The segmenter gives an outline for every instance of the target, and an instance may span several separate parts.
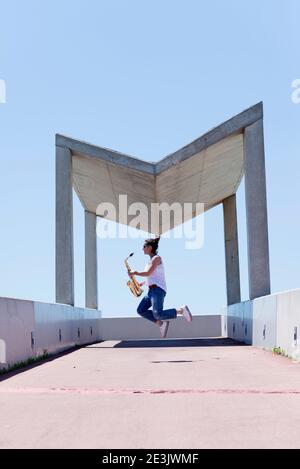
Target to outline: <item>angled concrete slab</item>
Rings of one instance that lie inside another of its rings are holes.
[[[73,281],[74,273],[71,206],[70,193],[70,170],[72,174],[72,184],[86,212],[126,225],[134,226],[139,229],[156,234],[163,234],[202,212],[198,204],[203,204],[204,212],[223,202],[225,221],[225,242],[227,273],[227,293],[228,305],[237,302],[240,297],[238,254],[237,220],[234,220],[234,232],[230,232],[230,218],[232,214],[227,202],[235,194],[245,173],[246,179],[246,200],[250,297],[253,298],[270,293],[270,280],[268,242],[264,148],[263,133],[263,106],[260,102],[226,121],[177,151],[156,162],[150,162],[106,148],[100,147],[59,134],[56,135],[57,161],[57,302],[72,304],[74,295]],[[91,275],[86,271],[89,292],[85,292],[88,303],[96,305],[96,274]],[[192,209],[183,221],[183,208],[187,202]],[[145,215],[139,216],[141,212],[141,204],[147,209]],[[96,264],[89,258],[88,263],[93,270]],[[113,209],[107,211],[107,203]],[[63,181],[65,176],[67,180],[65,187]],[[91,252],[87,244],[86,253]],[[175,210],[179,208],[180,214]]]
[[[204,203],[204,209],[208,210],[236,192],[244,173],[243,136],[244,129],[262,117],[262,103],[258,103],[234,117],[214,128],[199,138],[177,151],[165,157],[157,163],[145,161],[138,158],[105,148],[100,147],[59,134],[56,135],[56,146],[68,148],[72,154],[73,170],[73,184],[77,194],[85,210],[96,214],[98,205],[104,202],[112,203],[116,208],[115,217],[107,213],[106,218],[115,221],[119,221],[119,196],[126,193],[128,205],[135,203],[143,203],[147,206],[150,216],[150,207],[151,203]],[[171,221],[171,227],[161,222],[158,228],[160,234],[177,226],[180,222],[175,219]],[[146,225],[140,228],[148,232],[150,224],[148,220]],[[128,215],[127,225],[131,222],[135,215]]]

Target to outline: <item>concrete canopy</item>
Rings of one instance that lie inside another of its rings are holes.
[[[205,212],[236,192],[244,173],[244,129],[259,120],[263,118],[263,108],[260,102],[214,128],[191,143],[164,158],[158,162],[149,162],[105,148],[99,147],[58,134],[56,136],[56,146],[70,149],[72,157],[73,186],[85,210],[98,215],[97,208],[100,203],[109,202],[113,204],[116,210],[116,218],[106,214],[106,218],[116,221],[121,221],[119,214],[119,196],[127,194],[127,205],[134,203],[142,203],[146,205],[150,216],[150,204],[155,202],[160,204],[165,202],[171,205],[175,202],[182,204],[189,202],[196,204],[197,202],[204,203]],[[155,233],[160,234],[164,233],[168,228],[162,217]],[[137,214],[127,216],[126,224],[130,224]],[[176,220],[171,219],[171,229],[177,225]],[[150,224],[139,227],[148,232]]]
[[[227,296],[227,305],[240,303],[240,288],[236,194],[241,178],[245,175],[245,192],[247,237],[249,294],[251,299],[270,294],[270,279],[265,166],[263,120],[263,104],[260,102],[211,130],[188,145],[157,162],[148,162],[104,148],[98,147],[61,135],[56,134],[56,302],[74,305],[74,258],[73,235],[73,186],[76,191],[85,210],[85,275],[86,307],[98,309],[97,272],[97,215],[127,225],[134,226],[152,234],[163,234],[189,218],[181,216],[187,207],[194,209],[188,214],[191,218],[196,216],[203,206],[205,211],[222,202],[223,209]],[[106,212],[100,204],[105,204]]]

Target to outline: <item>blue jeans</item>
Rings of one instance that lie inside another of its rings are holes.
[[[144,318],[149,320],[155,323],[158,320],[164,320],[173,319],[177,317],[177,312],[175,308],[163,310],[163,305],[166,292],[161,288],[157,286],[156,287],[149,289],[147,294],[143,298],[137,308],[137,313]],[[152,306],[152,310],[148,309]]]

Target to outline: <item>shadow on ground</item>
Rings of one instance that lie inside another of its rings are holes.
[[[61,352],[54,354],[50,354],[46,357],[45,358],[41,357],[39,361],[26,365],[18,367],[14,369],[6,371],[2,371],[3,374],[0,374],[0,382],[22,373],[26,372],[30,370],[38,367],[43,365],[44,364],[52,361],[57,359],[58,358],[71,354],[76,351],[78,350],[87,347],[84,345],[80,346],[76,346]]]
[[[119,342],[115,341],[105,341],[99,342],[86,346],[82,345],[48,357],[38,362],[6,372],[0,376],[0,382],[8,379],[19,374],[40,366],[46,363],[54,360],[65,355],[70,354],[79,349],[90,349],[113,348],[139,348],[181,347],[204,347],[245,346],[246,344],[227,338],[222,338],[190,339],[171,339],[123,340]],[[184,361],[178,360],[175,362],[182,362]]]
[[[89,348],[141,348],[170,347],[198,347],[239,346],[245,346],[246,344],[239,342],[229,338],[207,338],[191,339],[188,338],[184,339],[163,339],[131,340],[122,340],[115,344],[108,344],[107,347],[105,345],[105,341],[100,344],[93,345]]]

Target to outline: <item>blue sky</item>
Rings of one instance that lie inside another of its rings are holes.
[[[0,1],[0,79],[5,80],[7,91],[6,104],[0,104],[1,220],[0,241],[0,296],[55,302],[55,133],[60,133],[152,161],[156,161],[193,140],[211,128],[259,101],[264,101],[264,117],[271,279],[272,293],[300,287],[300,183],[300,105],[291,101],[291,82],[300,77],[299,23],[300,5],[299,0],[229,1],[132,1],[70,0],[32,1],[13,0],[9,2]],[[184,240],[162,240],[160,250],[165,262],[168,286],[165,307],[178,306],[187,302],[195,314],[217,313],[226,302],[223,226],[223,213],[221,204],[205,214],[205,236],[203,249],[184,250]],[[137,302],[126,287],[127,277],[123,261],[130,251],[135,251],[132,267],[141,271],[147,260],[142,253],[142,239],[98,240],[99,286],[99,306],[105,316],[134,316]],[[84,225],[83,210],[78,199],[74,196],[75,272],[75,305],[84,306]],[[242,182],[237,195],[242,299],[248,299],[247,253],[244,187]]]

